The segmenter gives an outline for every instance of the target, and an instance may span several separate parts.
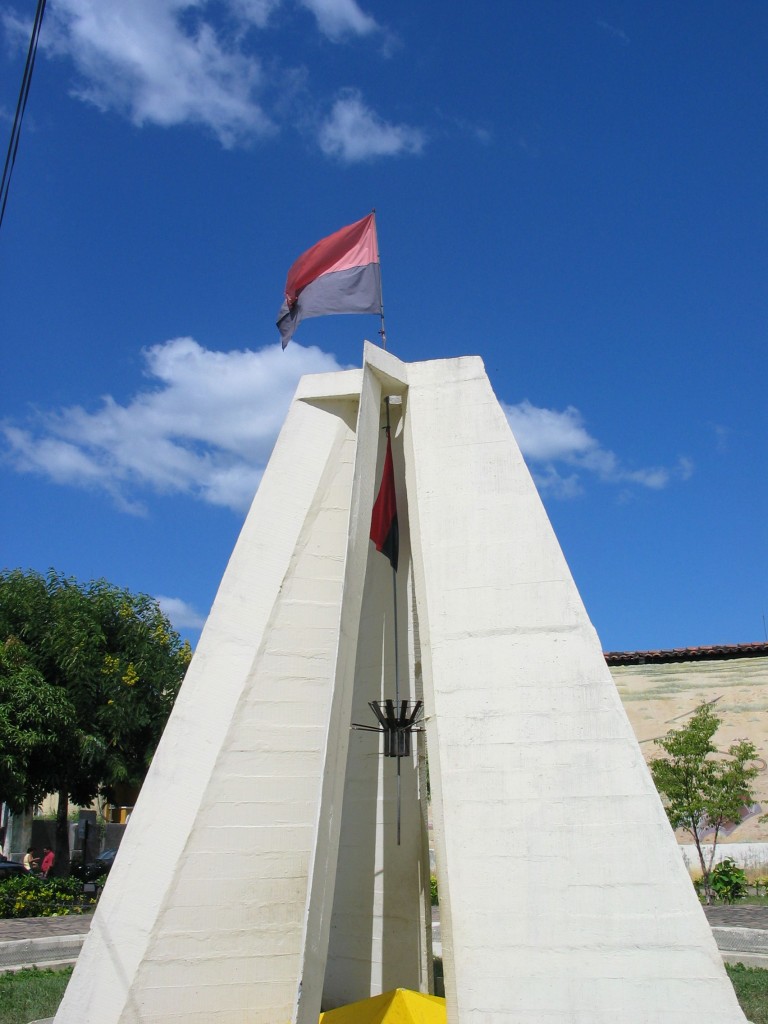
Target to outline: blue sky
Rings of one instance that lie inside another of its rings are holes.
[[[768,605],[766,430],[768,9],[764,3],[513,0],[473,4],[354,0],[49,0],[0,246],[2,566],[57,570],[85,579],[99,577],[161,597],[176,626],[195,641],[300,374],[360,364],[363,338],[377,338],[374,317],[331,317],[304,322],[284,354],[274,324],[288,267],[309,244],[376,208],[390,351],[408,361],[478,353],[508,414],[605,650],[623,650],[762,641]],[[0,11],[0,123],[9,137],[35,0],[7,0]]]

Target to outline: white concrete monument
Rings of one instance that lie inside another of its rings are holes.
[[[431,982],[426,763],[428,757],[449,1024],[668,1024],[705,1019],[727,1024],[745,1021],[574,583],[499,403],[477,357],[406,364],[367,344],[363,369],[303,378],[224,577],[195,656],[140,796],[56,1022],[72,1024],[315,1024],[320,1011],[398,987],[429,991]],[[403,700],[424,700],[424,730],[401,765],[402,840],[397,845],[396,759],[380,757],[381,738],[350,726],[375,723],[367,702],[394,697],[394,610],[400,623],[399,684]],[[390,564],[368,539],[384,451],[384,398],[389,396],[401,542],[394,594]]]

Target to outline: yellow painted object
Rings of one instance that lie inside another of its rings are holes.
[[[428,995],[405,989],[396,989],[377,996],[334,1009],[320,1014],[320,1024],[446,1024],[446,1002],[444,998]]]

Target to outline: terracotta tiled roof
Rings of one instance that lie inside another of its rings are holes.
[[[753,657],[768,657],[768,642],[727,645],[717,645],[701,647],[629,652],[605,652],[604,656],[608,665],[626,665],[635,664],[722,660]]]

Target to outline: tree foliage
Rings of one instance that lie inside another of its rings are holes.
[[[38,801],[45,792],[58,792],[65,807],[68,799],[84,805],[100,794],[108,797],[115,784],[140,785],[172,707],[191,654],[153,598],[115,587],[102,579],[85,584],[52,571],[46,576],[16,569],[0,572],[0,750],[0,797],[17,809]]]
[[[0,796],[14,811],[20,811],[24,806],[41,801],[46,794],[55,790],[57,778],[55,750],[74,727],[75,719],[74,709],[63,688],[48,684],[29,659],[28,651],[19,640],[12,636],[0,643]]]
[[[656,743],[667,756],[651,760],[650,766],[655,784],[665,801],[666,812],[673,828],[685,830],[692,838],[696,847],[702,872],[702,887],[708,903],[712,901],[711,875],[718,840],[724,825],[740,821],[742,809],[753,801],[751,785],[759,770],[755,762],[757,751],[753,744],[743,740],[731,745],[725,755],[719,755],[713,740],[721,721],[708,703],[698,708],[684,727],[671,731]],[[703,844],[706,840],[712,844],[709,856],[705,855]]]

